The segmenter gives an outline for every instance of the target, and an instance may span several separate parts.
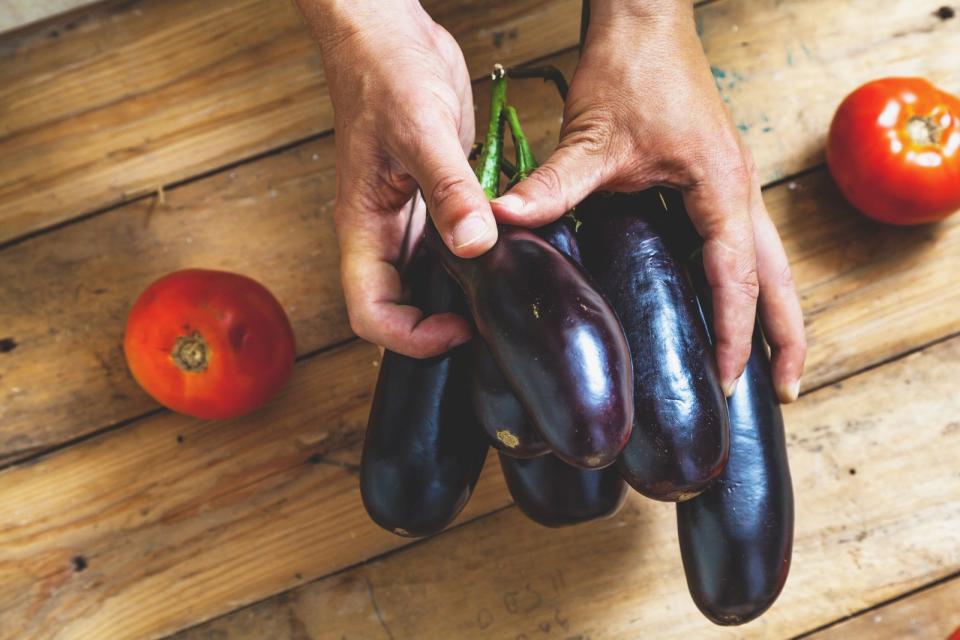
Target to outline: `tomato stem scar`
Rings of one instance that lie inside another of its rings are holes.
[[[171,358],[179,369],[186,372],[198,372],[206,370],[208,363],[208,345],[199,332],[194,331],[191,335],[178,337],[171,354]]]
[[[908,121],[906,127],[907,133],[913,142],[917,144],[939,144],[941,135],[941,130],[937,123],[931,118],[918,116],[913,116]]]

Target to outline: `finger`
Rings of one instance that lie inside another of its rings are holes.
[[[437,314],[425,317],[418,308],[402,303],[402,286],[399,274],[392,264],[366,251],[345,251],[341,263],[342,281],[348,308],[351,328],[360,337],[398,353],[417,358],[432,357],[469,340],[472,331],[465,319],[453,313]]]
[[[476,257],[489,249],[497,240],[497,228],[489,203],[467,159],[456,132],[451,131],[449,135],[434,135],[407,151],[403,159],[407,170],[412,174],[424,193],[428,210],[443,240],[453,253],[464,258]]]
[[[788,260],[779,236],[762,201],[758,187],[752,198],[754,234],[757,259],[757,271],[760,290],[759,301],[760,316],[766,338],[771,348],[773,377],[776,390],[781,402],[787,403],[795,401],[798,396],[806,353],[806,345],[802,312],[793,281]]]
[[[506,194],[491,201],[494,214],[502,222],[530,227],[538,227],[557,219],[578,204],[601,185],[607,173],[600,155],[583,144],[571,144],[559,147],[545,163],[516,185]]]
[[[749,212],[749,176],[734,171],[721,185],[706,183],[684,190],[684,203],[697,230],[704,239],[703,252],[704,267],[713,296],[713,311],[717,361],[724,393],[728,396],[732,395],[750,354],[752,332],[756,315],[756,304],[759,290],[752,224]]]

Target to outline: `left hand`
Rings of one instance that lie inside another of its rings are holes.
[[[638,191],[660,184],[680,189],[691,219],[704,240],[704,266],[713,292],[717,359],[724,392],[731,395],[748,359],[758,299],[761,320],[772,351],[773,377],[781,402],[796,400],[806,352],[802,314],[782,243],[763,203],[757,169],[721,99],[695,29],[692,2],[681,0],[592,0],[590,24],[582,56],[569,88],[559,146],[547,162],[505,195],[491,202],[500,221],[527,226],[539,226],[558,218],[595,190]]]

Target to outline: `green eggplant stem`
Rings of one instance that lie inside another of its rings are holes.
[[[489,199],[495,198],[499,193],[500,168],[504,131],[502,115],[506,102],[506,75],[502,65],[496,64],[491,75],[492,83],[490,117],[486,136],[482,152],[476,165],[476,174],[485,193]]]
[[[536,169],[538,165],[528,141],[522,129],[516,109],[510,105],[505,108],[505,117],[509,126],[514,142],[516,157],[516,172],[511,181],[511,186],[516,183],[526,178]]]

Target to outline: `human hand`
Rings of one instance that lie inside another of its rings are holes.
[[[335,114],[336,166],[336,197],[334,216],[341,253],[341,276],[352,329],[363,338],[397,352],[416,357],[430,357],[468,340],[472,332],[465,319],[452,313],[425,317],[418,308],[404,304],[399,269],[411,239],[420,238],[427,209],[446,244],[460,257],[475,257],[492,247],[498,235],[490,206],[465,156],[474,141],[474,115],[470,80],[462,53],[452,36],[431,20],[418,3],[405,0],[297,0],[320,46]],[[419,187],[427,201],[414,197]]]
[[[763,203],[757,169],[722,102],[694,26],[691,2],[683,0],[592,1],[589,27],[583,53],[569,88],[559,146],[546,163],[506,194],[491,203],[499,221],[535,227],[553,221],[596,190],[639,191],[655,185],[667,185],[680,190],[691,219],[704,240],[703,255],[705,269],[713,293],[717,359],[724,392],[731,395],[749,357],[758,294],[761,321],[771,346],[774,382],[783,403],[797,399],[806,350],[802,315],[783,246]]]

